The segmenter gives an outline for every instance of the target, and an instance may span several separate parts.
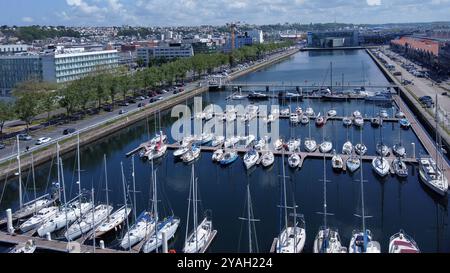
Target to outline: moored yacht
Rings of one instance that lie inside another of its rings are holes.
[[[443,196],[447,194],[448,188],[448,181],[443,172],[435,162],[433,158],[429,157],[421,157],[419,161],[419,173],[420,179],[424,184],[430,188],[435,192]]]
[[[254,149],[250,149],[244,156],[244,160],[243,158],[244,164],[247,170],[256,165],[257,161],[258,161],[260,156],[258,152]]]
[[[353,150],[353,146],[351,142],[349,141],[348,141],[344,143],[343,146],[342,150],[342,154],[346,155],[350,155],[351,154]]]
[[[379,176],[383,177],[387,175],[389,173],[390,169],[389,162],[385,158],[381,156],[381,157],[378,156],[372,160],[372,165],[373,169]]]
[[[404,254],[409,253],[420,253],[419,247],[418,246],[414,239],[408,235],[402,230],[399,231],[399,232],[390,237],[389,246],[389,253],[400,253]]]

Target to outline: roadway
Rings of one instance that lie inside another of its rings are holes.
[[[129,115],[140,110],[137,106],[140,101],[137,101],[136,103],[125,106],[118,106],[111,112],[102,111],[98,114],[91,116],[87,114],[83,120],[73,121],[63,125],[54,126],[30,132],[30,135],[33,139],[29,141],[20,141],[20,147],[21,153],[37,151],[42,148],[53,144],[57,141],[61,141],[73,135],[63,135],[64,129],[73,128],[78,132],[104,124],[124,116]],[[15,144],[15,139],[10,139],[3,142],[6,146],[5,148],[0,150],[0,162],[13,158],[14,158],[17,153],[17,147]],[[238,67],[231,69],[229,76],[232,77],[239,73],[252,68],[252,66],[260,64],[266,61],[268,62],[279,57],[287,52],[282,51],[275,53],[269,57],[251,63],[247,66]],[[184,87],[184,93],[189,92],[201,86],[205,86],[207,84],[206,75],[204,79],[186,83]],[[42,137],[50,137],[53,141],[42,145],[35,145],[37,139]],[[173,92],[168,92],[160,95],[162,101],[168,101],[174,96]],[[151,106],[151,104],[147,98],[143,102],[149,103],[143,108]],[[125,110],[126,114],[119,115],[120,110]],[[27,148],[29,146],[29,151],[27,152]]]

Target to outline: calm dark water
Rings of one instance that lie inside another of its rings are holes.
[[[211,252],[248,252],[246,226],[238,217],[244,216],[246,185],[250,183],[255,218],[261,219],[256,225],[259,252],[268,252],[274,237],[278,235],[280,228],[280,217],[278,205],[280,201],[280,190],[281,158],[277,158],[273,168],[265,170],[259,167],[250,172],[246,172],[241,158],[225,169],[211,162],[211,153],[204,152],[195,164],[196,174],[198,178],[202,209],[210,209],[218,234],[210,249]],[[417,169],[411,165],[408,179],[400,180],[393,175],[381,180],[373,173],[370,162],[364,162],[363,167],[365,183],[365,203],[366,213],[374,217],[367,220],[367,227],[372,231],[374,239],[379,241],[383,252],[387,251],[390,236],[402,229],[414,237],[423,252],[450,252],[450,236],[448,226],[448,197],[440,198],[419,183]],[[131,158],[126,158],[124,154],[148,139],[149,132],[152,136],[159,126],[166,132],[170,132],[170,126],[174,121],[166,112],[161,114],[161,122],[153,117],[133,125],[82,149],[82,187],[86,189],[95,188],[97,201],[105,201],[103,165],[103,154],[108,157],[109,198],[117,207],[124,203],[119,162],[123,162],[127,183],[131,189]],[[300,53],[281,63],[239,79],[239,81],[298,81],[321,82],[329,66],[329,61],[333,61],[333,73],[337,75],[344,73],[349,82],[363,82],[363,78],[374,84],[383,84],[387,81],[364,51],[323,51]],[[323,160],[306,160],[301,170],[294,171],[287,168],[289,192],[294,192],[299,212],[305,215],[307,238],[304,252],[311,252],[315,235],[322,224],[322,216],[316,213],[322,210],[323,190]],[[328,198],[328,210],[335,214],[328,218],[329,225],[338,228],[344,245],[348,246],[352,230],[360,228],[361,220],[353,215],[361,210],[360,185],[356,180],[360,178],[360,169],[353,174],[332,172],[331,163],[328,159],[326,165],[327,178],[332,181],[327,184]],[[191,167],[179,162],[175,162],[171,150],[161,161],[155,164],[157,171],[161,216],[168,215],[172,210],[182,221],[171,247],[180,250],[184,242],[188,198]],[[380,129],[386,143],[391,146],[401,138],[408,151],[412,151],[412,143],[416,143],[416,155],[424,150],[411,130],[401,130],[398,124],[385,123],[382,129],[373,128],[367,123],[363,129],[363,141],[368,148],[368,154],[375,154],[375,145],[380,139]],[[358,101],[333,103],[316,100],[306,100],[302,102],[292,101],[291,106],[313,107],[316,113],[336,108],[339,115],[351,114],[356,109],[370,117],[382,107]],[[319,142],[323,136],[331,140],[338,151],[348,138],[354,143],[359,142],[360,132],[357,128],[344,128],[341,121],[334,121],[321,128],[311,125],[311,135]],[[136,158],[137,212],[149,208],[151,167],[149,163]],[[73,196],[77,193],[76,176],[76,154],[67,154],[63,159],[68,195]],[[50,162],[36,169],[38,193],[44,193],[49,182],[56,180],[56,167]],[[18,207],[18,185],[11,180],[0,186],[5,188],[0,210]],[[280,134],[286,138],[293,136],[304,138],[309,135],[309,126],[289,127],[287,119],[280,122]],[[203,93],[203,104],[215,103],[224,106],[231,91]],[[27,198],[33,196],[31,176],[26,173],[23,178],[27,185]],[[115,246],[117,234],[107,238],[107,244]],[[228,101],[228,103],[249,103],[244,101]],[[390,107],[387,112],[394,113]]]

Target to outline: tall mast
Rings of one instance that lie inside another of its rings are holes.
[[[64,175],[63,175],[62,175],[62,179],[61,181],[63,189],[64,208],[65,216],[65,226],[68,227],[68,217],[67,212],[68,214],[67,207],[67,202],[65,188],[65,182]],[[60,160],[60,169],[61,173],[63,174],[63,163],[61,158]],[[81,202],[79,205],[81,210]],[[60,145],[58,144],[57,144],[58,146]],[[70,237],[69,240],[70,242]]]
[[[96,242],[95,237],[95,205],[94,192],[94,188],[92,188],[91,198],[92,200],[93,205],[94,203],[94,208],[92,212],[92,220],[93,220],[92,224],[94,229],[93,236],[93,251],[95,254],[95,240]],[[107,204],[107,210],[109,214],[109,209]]]
[[[136,211],[136,195],[135,178],[135,168],[134,155],[133,153],[132,160],[132,173],[133,191],[133,199],[134,217],[135,222],[137,218]]]
[[[158,225],[158,220],[159,222],[157,203],[158,203],[157,198],[157,189],[156,176],[156,172],[154,171],[153,158],[151,161],[152,172],[153,192],[153,207],[155,216],[156,229],[155,227],[156,241],[156,247],[158,244],[158,232],[159,234]],[[156,252],[158,252],[158,248],[156,248]]]
[[[194,205],[193,209],[194,215],[193,214],[194,226],[194,236],[196,243],[196,252],[198,252],[199,251],[198,246],[197,229],[198,223],[198,218],[197,220],[198,215],[197,212],[198,214],[197,208],[198,210],[197,203],[197,178],[195,177],[194,170],[194,165],[192,165],[192,169],[194,176],[193,174],[194,179],[193,184],[193,199]]]
[[[283,148],[282,158],[282,162],[283,180],[283,190],[284,208],[285,225],[286,233],[287,231],[288,223],[288,219],[287,202],[286,198],[287,196],[285,179],[285,169],[284,154],[284,150]]]
[[[253,253],[252,243],[251,228],[251,210],[250,208],[251,204],[251,200],[249,183],[247,183],[247,211],[248,225],[248,229],[249,247],[249,253]]]
[[[81,171],[80,154],[80,143],[79,132],[77,135],[77,159],[78,171],[77,169],[78,175],[78,188],[80,197],[81,199]]]
[[[34,200],[38,199],[37,198],[36,185],[35,181],[35,177],[34,160],[33,153],[31,153],[31,160],[32,176],[33,182],[34,196]]]
[[[123,168],[123,164],[121,161],[121,171],[122,179],[123,189],[123,193],[125,209],[124,211],[127,228],[128,232],[129,231],[129,227],[128,212],[127,204],[126,191],[125,180]],[[131,249],[130,240],[130,236],[128,236],[129,243],[130,251]]]
[[[106,195],[106,205],[109,206],[109,202],[108,185],[107,168],[106,154],[104,154],[104,165],[105,179]],[[110,212],[108,209],[108,222],[109,220]]]
[[[19,202],[20,210],[23,206],[22,187],[22,180],[20,156],[20,148],[19,141],[19,137],[18,135],[16,136],[17,140],[17,152],[18,170],[19,188]]]
[[[362,156],[360,153],[361,170],[360,174],[361,192],[362,211],[362,216],[361,214],[362,222],[362,227],[364,235],[364,242],[363,251],[366,252],[367,242],[367,237],[365,221],[366,215],[365,217],[364,194],[364,188],[363,183],[364,185],[363,174],[363,167],[362,163],[363,161]]]
[[[330,84],[331,92],[333,92],[332,90],[333,88],[332,89],[333,85],[333,78],[332,74],[333,74],[332,62],[330,62]]]

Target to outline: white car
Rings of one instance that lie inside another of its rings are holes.
[[[51,138],[49,137],[42,137],[38,139],[36,143],[36,145],[40,145],[51,141]]]

